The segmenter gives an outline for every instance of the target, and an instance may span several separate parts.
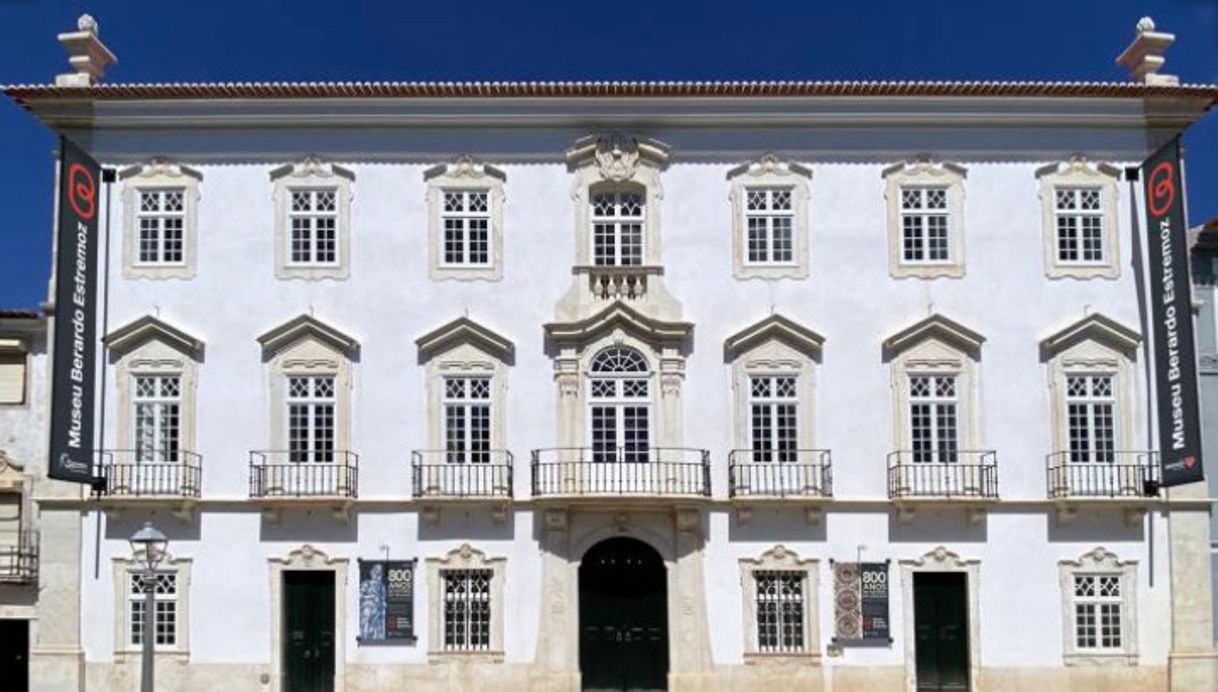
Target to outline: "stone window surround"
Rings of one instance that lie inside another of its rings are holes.
[[[884,169],[881,174],[886,182],[889,270],[892,278],[962,278],[965,274],[965,252],[964,185],[967,169],[957,164],[946,162],[934,163],[926,155],[906,162],[901,162]],[[946,187],[948,192],[948,244],[950,261],[943,263],[915,263],[905,262],[902,255],[901,188],[907,186],[929,186]]]
[[[1097,547],[1074,560],[1063,560],[1059,562],[1059,581],[1062,599],[1063,663],[1068,666],[1117,664],[1134,665],[1138,664],[1136,595],[1137,583],[1137,560],[1122,560],[1102,547]],[[1077,648],[1074,627],[1074,611],[1073,578],[1074,574],[1115,574],[1120,576],[1122,605],[1121,610],[1122,634],[1122,649],[1118,651],[1095,651]]]
[[[143,647],[130,644],[128,624],[129,579],[131,574],[142,574],[142,552],[132,556],[112,558],[112,581],[114,588],[114,658],[116,664],[139,663]],[[175,558],[167,554],[157,568],[157,572],[174,572],[177,576],[176,644],[173,648],[156,647],[156,655],[176,658],[189,659],[190,609],[190,594],[192,558]]]
[[[957,396],[958,450],[977,450],[980,445],[980,427],[978,402],[980,350],[984,337],[943,316],[935,314],[884,341],[884,350],[891,363],[891,386],[893,393],[895,450],[912,449],[910,425],[910,375],[955,375],[957,379]]]
[[[200,197],[199,187],[203,179],[202,173],[190,167],[171,163],[164,159],[154,158],[149,163],[131,166],[119,172],[118,177],[125,182],[122,189],[123,217],[122,268],[124,279],[192,279],[197,275],[198,252],[198,204]],[[136,219],[139,204],[138,193],[144,190],[183,188],[183,262],[179,264],[137,264],[139,231]]]
[[[427,184],[428,270],[432,280],[479,280],[498,281],[502,278],[504,257],[503,236],[506,174],[499,168],[478,161],[469,156],[461,156],[452,163],[438,165],[424,171],[423,180]],[[465,266],[442,264],[441,259],[443,251],[443,228],[441,222],[443,208],[443,193],[447,190],[488,190],[490,211],[489,244],[490,264]]]
[[[488,558],[485,553],[465,543],[441,557],[426,558],[428,598],[428,658],[430,662],[465,661],[502,662],[504,658],[504,619],[505,615],[504,588],[506,557]],[[442,603],[444,592],[441,583],[441,572],[450,569],[471,569],[490,570],[492,574],[490,587],[491,619],[490,625],[491,639],[490,649],[485,651],[448,651],[443,649],[444,617]]]
[[[352,184],[356,178],[352,171],[337,165],[323,162],[317,157],[310,156],[297,163],[286,164],[270,171],[269,176],[273,184],[274,226],[273,230],[275,277],[280,280],[297,279],[311,280],[330,279],[342,280],[349,278],[352,260],[351,243],[351,206],[353,201]],[[311,266],[290,264],[288,260],[288,244],[290,233],[288,226],[288,208],[292,189],[335,188],[337,208],[337,265]]]
[[[815,447],[815,420],[816,365],[820,359],[824,339],[811,330],[781,315],[774,314],[726,339],[724,347],[725,355],[731,364],[731,377],[735,410],[734,443],[736,449],[750,449],[750,380],[752,376],[795,375],[797,380],[798,449],[811,449]]]
[[[1070,375],[1113,375],[1117,410],[1115,451],[1131,450],[1136,443],[1134,435],[1135,382],[1136,374],[1134,367],[1140,336],[1137,332],[1101,314],[1092,314],[1066,327],[1041,342],[1042,357],[1047,360],[1048,384],[1050,392],[1053,452],[1068,450],[1068,421],[1066,399],[1066,378]]]
[[[662,265],[660,206],[663,193],[659,174],[668,162],[669,148],[656,140],[614,134],[610,135],[591,135],[578,139],[566,155],[567,162],[574,175],[572,197],[575,206],[576,252],[574,263],[577,267],[594,265],[590,203],[591,195],[594,189],[604,186],[608,189],[642,189],[644,193],[643,267]]]
[[[334,573],[335,604],[334,641],[335,656],[334,675],[334,690],[345,690],[346,638],[349,560],[345,558],[334,558],[306,543],[282,557],[273,557],[268,560],[268,569],[270,584],[270,652],[271,658],[269,692],[281,692],[285,673],[282,657],[283,645],[282,636],[284,628],[284,571],[329,571]]]
[[[819,631],[819,562],[815,559],[800,559],[797,553],[779,544],[762,553],[758,558],[743,558],[739,560],[744,620],[744,659],[746,663],[756,663],[809,660],[816,666],[820,663],[821,653]],[[755,571],[795,571],[803,573],[804,629],[804,651],[775,653],[759,652],[757,639],[756,586]]]
[[[350,450],[353,364],[358,355],[358,342],[310,315],[302,315],[262,335],[258,340],[262,347],[263,361],[268,364],[269,417],[268,450],[287,450],[286,384],[289,376],[306,376],[327,375],[335,377],[335,428],[334,447],[336,451]]]
[[[1120,169],[1106,163],[1089,163],[1080,154],[1065,162],[1054,163],[1037,170],[1035,174],[1039,182],[1039,196],[1041,202],[1045,274],[1050,279],[1070,278],[1083,279],[1101,278],[1118,279],[1121,272],[1117,209],[1120,198],[1119,189]],[[1058,187],[1097,187],[1101,189],[1101,200],[1104,228],[1103,238],[1106,260],[1103,264],[1059,263],[1057,251],[1056,208],[1055,192]]]
[[[512,342],[470,319],[463,316],[415,340],[421,362],[425,363],[425,369],[428,425],[427,432],[428,448],[435,450],[444,449],[444,423],[443,406],[444,380],[448,377],[457,376],[468,377],[485,376],[491,378],[491,437],[490,446],[492,450],[506,448],[507,373],[514,360],[514,346]]]
[[[980,670],[980,622],[981,610],[979,606],[980,559],[963,559],[942,545],[918,558],[899,561],[903,615],[904,665],[904,687],[906,692],[916,692],[916,634],[914,592],[914,574],[921,572],[953,572],[966,574],[967,607],[970,689],[979,690]]]
[[[30,340],[22,337],[0,337],[0,354],[7,355],[16,355],[22,360],[23,394],[21,401],[12,403],[0,403],[0,410],[11,410],[25,408],[29,408],[33,399],[31,392],[33,385],[30,348]]]
[[[767,279],[792,278],[802,279],[808,277],[810,252],[809,209],[811,170],[796,163],[782,160],[772,153],[768,153],[753,161],[742,164],[728,171],[729,195],[732,216],[731,221],[734,276],[738,279],[756,278]],[[786,188],[792,190],[792,205],[793,261],[789,263],[750,263],[747,258],[746,193],[750,188]]]

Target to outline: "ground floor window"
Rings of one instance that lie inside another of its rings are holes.
[[[450,651],[483,651],[491,649],[491,583],[494,572],[484,569],[441,570],[441,580],[443,584],[444,649]]]
[[[760,571],[755,573],[756,585],[756,619],[758,651],[765,653],[784,653],[801,652],[805,650],[805,635],[804,628],[805,614],[804,573],[795,571]]]
[[[178,583],[177,574],[172,572],[161,572],[156,574],[152,580],[146,580],[142,573],[129,573],[128,622],[129,643],[133,646],[142,646],[144,641],[144,624],[147,589],[153,589],[153,642],[156,647],[173,648],[177,646],[178,632]]]

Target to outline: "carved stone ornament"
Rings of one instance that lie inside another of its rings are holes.
[[[610,137],[600,139],[597,143],[595,158],[601,174],[603,178],[617,182],[625,181],[633,177],[639,156],[637,141],[620,135],[614,135]]]

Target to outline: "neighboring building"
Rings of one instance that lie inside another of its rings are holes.
[[[1202,408],[1203,449],[1218,450],[1218,297],[1215,293],[1218,281],[1218,219],[1214,219],[1193,229],[1191,247],[1191,275],[1194,288],[1194,300],[1197,307],[1196,332],[1199,384]],[[1209,539],[1211,574],[1211,590],[1218,590],[1218,518],[1211,513]],[[1218,497],[1218,473],[1209,473],[1207,479],[1209,497]],[[1214,638],[1218,642],[1218,601],[1214,605]]]
[[[0,680],[14,689],[24,689],[27,683],[29,643],[37,615],[40,558],[36,515],[33,502],[35,484],[41,482],[39,471],[45,468],[46,414],[46,321],[40,312],[0,308]],[[80,557],[74,556],[71,563],[76,570]]]
[[[118,173],[111,193],[104,403],[99,415],[98,493],[56,482],[39,494],[42,537],[80,560],[43,573],[32,665],[34,690],[130,690],[138,679],[143,599],[127,537],[149,520],[171,537],[154,596],[158,689],[203,690],[646,690],[1218,690],[1203,488],[1158,489],[1133,242],[1135,187],[1121,174],[1212,107],[1218,87],[1182,85],[1158,71],[1171,38],[1144,21],[1123,59],[1133,83],[566,83],[96,84],[110,58],[90,20],[62,38],[77,70],[49,86],[9,86],[7,95]]]

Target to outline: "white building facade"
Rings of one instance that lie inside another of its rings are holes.
[[[118,173],[107,194],[108,262],[97,491],[39,481],[42,538],[80,551],[43,571],[31,647],[31,689],[128,690],[138,682],[143,599],[127,537],[149,520],[171,538],[154,599],[158,689],[293,690],[446,689],[899,690],[1198,690],[1218,687],[1212,628],[1206,492],[1158,489],[1137,271],[1139,195],[1124,171],[1201,116],[1218,94],[1157,73],[1165,35],[1143,26],[1132,49],[1135,81],[1125,84],[412,84],[96,85],[97,70],[6,93]],[[377,568],[410,582],[409,638],[383,639]]]

